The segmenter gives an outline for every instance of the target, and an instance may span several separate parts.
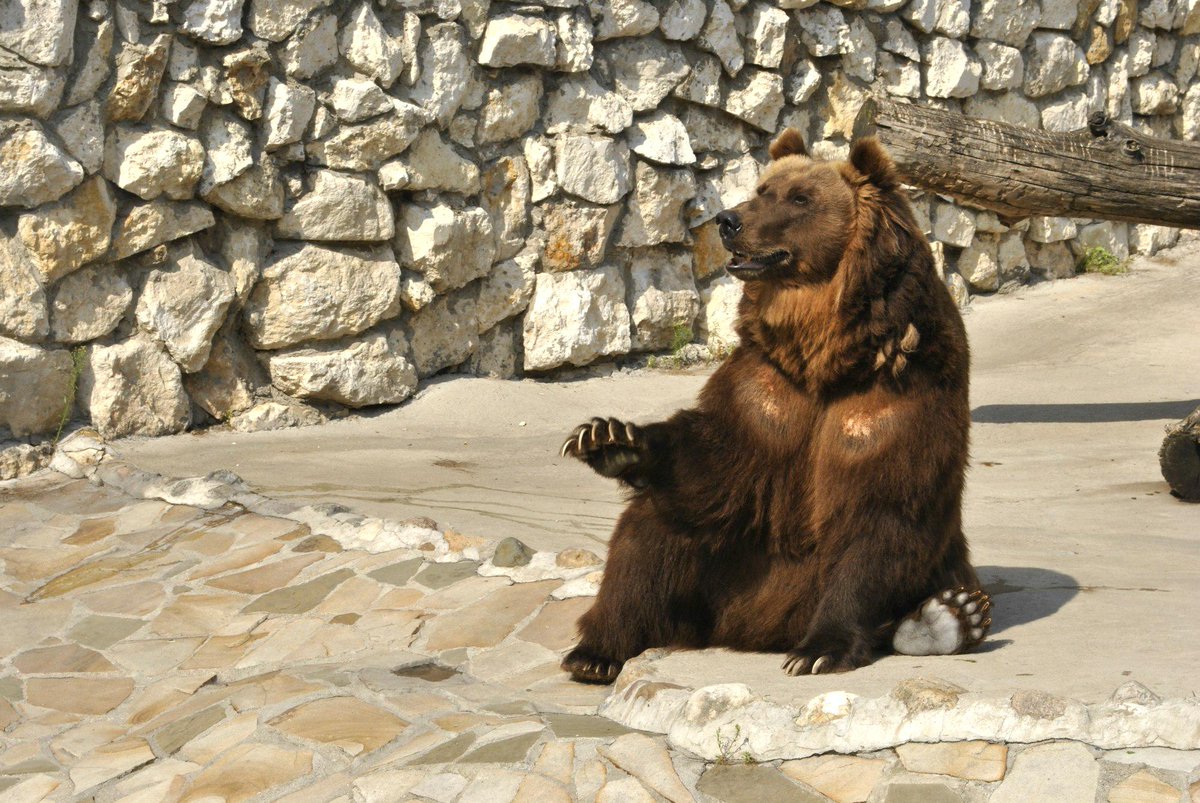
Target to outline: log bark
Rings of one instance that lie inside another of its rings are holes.
[[[1191,414],[1169,428],[1159,453],[1161,471],[1173,494],[1181,499],[1191,502],[1200,502],[1200,407]]]
[[[1151,138],[1098,112],[1090,115],[1087,128],[1065,133],[1054,133],[966,117],[957,113],[896,102],[884,97],[869,98],[855,122],[855,136],[876,135],[890,152],[905,182],[992,211],[1009,220],[1038,215],[1107,219],[1200,229],[1200,143]]]

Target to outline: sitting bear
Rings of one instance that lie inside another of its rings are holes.
[[[961,525],[961,499],[968,454],[968,348],[962,319],[942,280],[889,157],[874,138],[856,141],[845,163],[809,159],[801,135],[789,128],[769,146],[771,160],[749,201],[716,216],[721,237],[732,258],[726,270],[744,283],[737,327],[741,343],[706,383],[696,407],[644,426],[600,417],[576,428],[561,449],[628,487],[631,497],[614,530],[603,580],[594,605],[578,622],[580,641],[561,664],[578,681],[610,684],[628,659],[659,646],[788,652],[783,667],[790,675],[844,672],[867,664],[883,649],[913,655],[958,653],[980,644],[988,630],[990,603],[971,564]]]

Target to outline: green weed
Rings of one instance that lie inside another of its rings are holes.
[[[1124,274],[1128,272],[1129,259],[1120,259],[1107,249],[1102,246],[1096,246],[1088,249],[1080,259],[1077,265],[1078,272],[1095,273],[1112,276]]]

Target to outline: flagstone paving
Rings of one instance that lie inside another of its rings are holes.
[[[526,566],[496,567],[485,539],[441,531],[429,520],[393,523],[357,518],[343,509],[282,507],[247,490],[231,476],[179,482],[137,472],[83,432],[63,445],[53,470],[0,485],[0,801],[441,801],[843,801],[1036,800],[1048,790],[1079,800],[1148,801],[1200,800],[1200,753],[1179,750],[1103,751],[1076,742],[1000,745],[974,740],[764,762],[740,732],[716,736],[711,750],[682,750],[669,736],[634,729],[599,714],[612,690],[568,682],[557,665],[594,593],[599,558],[577,548],[555,555],[515,551]],[[647,706],[682,687],[639,679],[636,669],[613,699],[641,695]],[[346,534],[366,529],[388,536],[368,543]],[[938,700],[936,684],[911,693]],[[720,706],[701,710],[701,718],[721,716]]]

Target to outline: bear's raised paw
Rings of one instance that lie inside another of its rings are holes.
[[[643,441],[640,429],[633,424],[613,418],[606,419],[595,417],[588,423],[578,426],[563,444],[560,452],[563,457],[572,456],[585,462],[603,476],[618,477],[641,461]]]
[[[991,603],[987,594],[981,590],[969,591],[962,587],[943,591],[931,597],[915,611],[900,622],[892,639],[892,645],[896,653],[913,656],[934,655],[948,655],[967,651],[983,641],[991,625],[990,613]]]

